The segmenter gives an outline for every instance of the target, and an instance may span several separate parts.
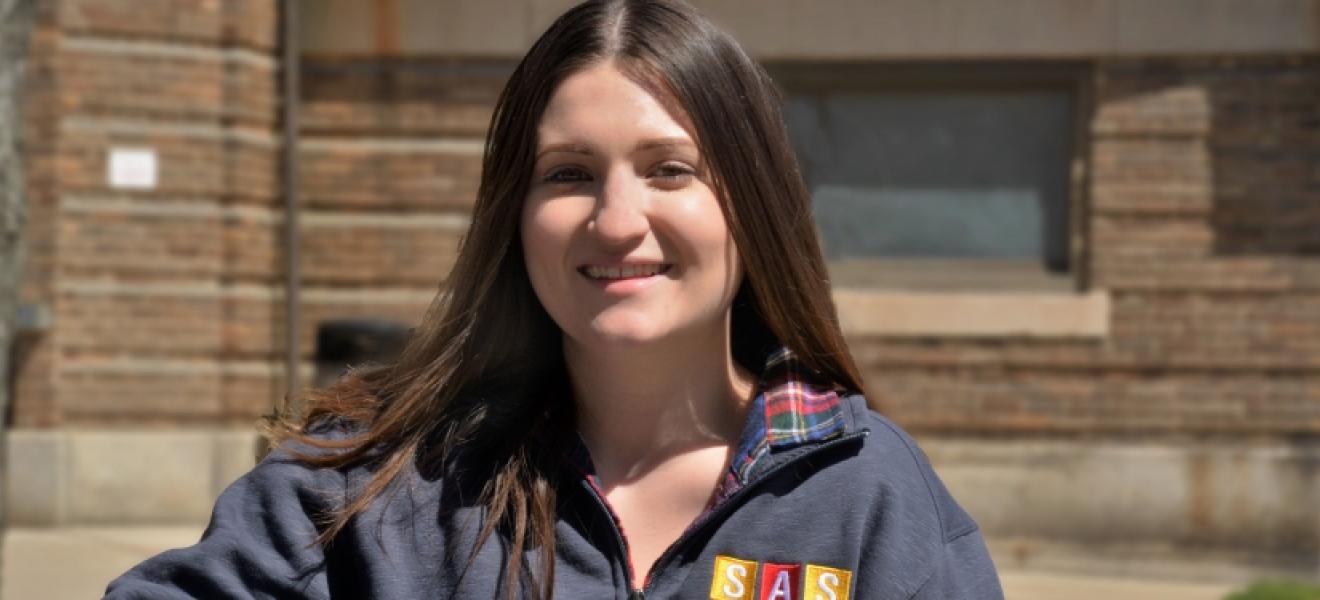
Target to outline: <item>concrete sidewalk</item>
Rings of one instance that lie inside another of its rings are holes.
[[[0,600],[81,600],[100,597],[109,581],[144,558],[169,548],[188,545],[196,541],[202,531],[195,527],[135,527],[24,529],[8,529],[3,548],[3,583],[0,587]],[[1231,586],[1214,584],[1105,578],[1033,572],[1012,571],[1001,573],[1008,600],[1222,600],[1231,590]]]

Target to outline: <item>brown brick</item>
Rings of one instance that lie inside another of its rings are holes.
[[[1320,294],[1265,295],[1147,294],[1121,294],[1113,299],[1113,330],[1109,343],[1114,353],[1126,354],[1150,367],[1200,362],[1241,367],[1320,369]]]
[[[251,423],[257,419],[272,412],[274,399],[282,397],[286,392],[282,374],[226,374],[221,379],[221,403],[226,421],[247,424]],[[272,370],[276,368],[275,363],[271,363]]]
[[[185,56],[160,55],[149,52],[114,50],[116,42],[98,42],[111,47],[105,50],[96,45],[87,48],[77,47],[59,56],[60,100],[64,111],[81,114],[178,120],[198,120],[270,127],[275,122],[277,101],[274,64],[262,64],[225,55],[220,48],[196,50]]]
[[[223,245],[225,280],[231,282],[250,282],[269,283],[280,279],[285,270],[283,243],[284,236],[282,220],[274,220],[269,216],[277,213],[244,214],[235,212],[225,216],[222,235]]]
[[[71,370],[61,373],[57,399],[67,421],[73,423],[108,423],[125,422],[137,424],[193,422],[214,422],[222,413],[220,394],[220,379],[218,371],[202,372],[122,372],[95,370],[91,371]]]
[[[323,147],[307,148],[302,152],[301,183],[305,205],[310,207],[360,209],[366,208],[408,211],[467,211],[475,200],[480,174],[480,156],[470,153],[420,150],[408,151],[349,146],[341,148]],[[391,141],[383,138],[380,143],[388,145]]]
[[[495,102],[508,74],[512,72],[512,64],[497,62],[487,64],[477,61],[416,61],[391,63],[369,60],[310,58],[304,63],[303,88],[304,111],[302,126],[307,135],[435,137],[484,138]]]
[[[274,48],[276,28],[276,3],[269,0],[61,0],[57,17],[62,30],[78,33],[154,39],[183,40],[195,43],[240,45],[266,49]]]
[[[224,269],[220,217],[210,217],[127,214],[111,212],[66,212],[60,222],[61,232],[60,261],[64,276],[75,278],[91,278],[106,277],[141,280],[152,277],[192,279],[218,277]]]
[[[92,33],[151,38],[184,39],[205,42],[219,42],[221,35],[222,3],[218,0],[66,0],[58,3],[59,10],[58,17],[60,26],[67,32]]]
[[[1120,138],[1096,138],[1092,145],[1092,178],[1098,183],[1145,183],[1203,185],[1212,180],[1211,157],[1204,141],[1198,138],[1146,139]]]
[[[57,350],[53,335],[48,331],[20,336],[15,339],[11,350],[12,370],[14,378],[12,405],[12,425],[19,427],[43,428],[57,425],[60,420],[59,408],[55,398],[57,383],[55,364]]]
[[[221,347],[221,316],[220,303],[217,297],[164,294],[132,294],[125,292],[115,293],[65,292],[56,308],[62,327],[59,342],[62,350],[119,354],[148,354],[166,356],[202,355],[214,356]]]
[[[362,226],[313,226],[309,225],[302,230],[303,281],[311,286],[327,284],[361,286],[395,285],[432,286],[443,280],[452,266],[460,235],[447,228]]]
[[[918,430],[973,429],[995,431],[1034,431],[1045,430],[1161,433],[1175,431],[1292,432],[1313,431],[1320,425],[1320,387],[1314,378],[1300,376],[1232,375],[1212,375],[1169,373],[1152,376],[1132,372],[1092,373],[1014,373],[965,371],[941,372],[908,371],[877,373],[868,379],[868,387],[883,400],[882,409],[901,423]]]

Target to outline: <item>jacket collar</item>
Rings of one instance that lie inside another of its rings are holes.
[[[757,469],[766,464],[773,453],[829,440],[844,435],[852,425],[839,394],[817,374],[805,367],[789,349],[781,348],[769,356],[762,371],[758,393],[749,409],[747,421],[729,469],[715,496],[716,503],[731,495],[749,481]]]
[[[819,377],[805,368],[790,350],[782,348],[768,358],[762,376],[760,397],[765,439],[770,448],[777,450],[832,438],[842,433],[846,426],[839,396],[832,386],[819,383]]]

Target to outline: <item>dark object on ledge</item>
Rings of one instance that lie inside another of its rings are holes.
[[[326,321],[318,325],[316,343],[316,366],[315,385],[320,388],[330,384],[350,367],[370,363],[391,363],[403,348],[410,336],[411,330],[405,325],[392,321],[372,319],[345,319]]]

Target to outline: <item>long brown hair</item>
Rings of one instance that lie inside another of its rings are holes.
[[[294,441],[329,452],[295,453],[309,465],[332,468],[367,463],[375,470],[370,481],[326,521],[319,541],[327,542],[416,465],[440,469],[457,454],[475,448],[487,465],[481,498],[488,514],[477,545],[494,535],[507,536],[506,595],[510,597],[531,578],[530,588],[549,598],[553,579],[556,464],[542,448],[572,424],[573,411],[567,388],[559,331],[536,299],[525,271],[519,232],[520,212],[529,188],[540,120],[553,91],[567,76],[606,59],[685,119],[714,178],[715,190],[746,271],[733,305],[731,336],[735,361],[756,373],[768,352],[781,345],[792,349],[804,364],[841,389],[861,392],[862,384],[839,329],[805,186],[787,136],[776,91],[767,75],[730,36],[677,0],[591,0],[566,12],[538,39],[514,71],[496,104],[485,148],[481,180],[472,220],[451,273],[398,362],[390,366],[353,374],[305,399],[301,417],[284,416],[271,431],[276,442]],[[543,570],[537,584],[519,558],[529,549],[539,549]],[[318,424],[350,422],[350,437],[333,440],[318,433]]]

